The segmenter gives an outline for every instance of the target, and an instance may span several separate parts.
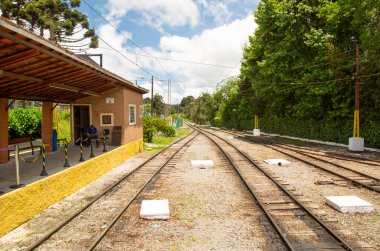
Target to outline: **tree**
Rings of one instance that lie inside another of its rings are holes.
[[[196,100],[195,99],[193,96],[188,96],[186,97],[185,97],[181,100],[180,107],[183,108],[185,107]]]
[[[156,115],[161,116],[164,112],[165,106],[164,102],[164,98],[160,95],[159,94],[155,94],[153,98],[153,113],[154,111]]]
[[[186,117],[190,117],[190,110],[193,102],[195,102],[195,98],[192,96],[187,96],[182,99],[180,105],[180,112],[185,114]]]
[[[98,47],[98,38],[95,33],[94,29],[90,29],[88,19],[86,15],[74,9],[80,7],[80,0],[3,0],[0,6],[2,12],[2,16],[16,21],[19,24],[26,26],[32,31],[37,31],[42,37],[47,31],[49,34],[49,40],[56,42],[69,49],[76,50],[84,49],[86,47],[94,48]],[[82,31],[84,31],[83,37],[79,38],[73,38],[73,35]],[[83,42],[86,38],[90,41],[86,44],[78,44],[79,42]]]
[[[146,104],[150,104],[151,102],[151,101],[150,97],[147,97],[143,99],[143,103]]]

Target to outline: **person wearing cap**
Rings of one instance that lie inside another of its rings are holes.
[[[87,136],[89,139],[87,142],[87,146],[90,146],[91,140],[91,139],[95,139],[96,143],[96,147],[99,147],[98,134],[97,128],[93,125],[90,125],[89,129],[88,127],[87,130]]]

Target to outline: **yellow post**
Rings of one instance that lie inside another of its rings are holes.
[[[360,137],[360,117],[359,110],[355,110],[354,113],[354,124],[353,137]]]
[[[59,122],[58,113],[58,109],[56,106],[54,109],[54,115],[56,123],[56,128],[58,136],[59,134]]]
[[[255,112],[254,119],[254,129],[259,129],[259,119],[257,114]]]

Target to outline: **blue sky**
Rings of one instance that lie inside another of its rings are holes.
[[[98,15],[82,0],[80,10],[88,15],[91,25],[105,42],[100,41],[100,48],[88,52],[91,53],[104,53],[104,67],[132,81],[138,80],[138,84],[150,90],[150,84],[142,78],[148,79],[150,74],[155,76],[155,93],[160,93],[167,101],[167,82],[170,78],[172,82],[172,103],[177,103],[185,96],[190,95],[197,96],[203,92],[212,92],[215,88],[217,83],[228,76],[238,74],[239,70],[242,48],[256,27],[252,14],[257,7],[257,0],[226,0],[222,1],[212,0],[109,0],[105,1],[95,0],[84,0],[93,8],[120,30],[124,35],[119,34],[111,25],[107,23]],[[219,65],[229,67],[218,67],[172,61],[163,59],[188,61]],[[130,40],[137,44],[140,48],[132,44]],[[143,71],[134,64],[138,65],[146,71]],[[235,65],[235,68],[227,68]]]

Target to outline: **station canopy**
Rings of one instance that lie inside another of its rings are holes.
[[[102,92],[115,88],[122,88],[129,89],[138,93],[144,94],[149,91],[135,84],[96,65],[88,60],[84,59],[48,40],[40,36],[33,33],[5,18],[0,18],[0,98],[6,98],[67,103],[71,103],[75,100],[88,96],[100,96]]]

